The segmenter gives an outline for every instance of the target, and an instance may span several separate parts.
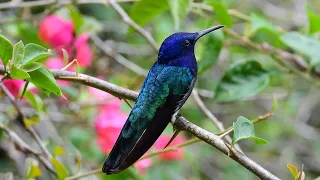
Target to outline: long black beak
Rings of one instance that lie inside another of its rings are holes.
[[[212,27],[199,32],[198,33],[195,39],[196,41],[203,36],[211,32],[219,29],[225,27],[222,25],[218,25],[213,27]]]

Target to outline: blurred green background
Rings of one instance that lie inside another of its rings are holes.
[[[303,166],[307,179],[314,179],[320,176],[320,113],[319,88],[315,85],[319,80],[318,76],[320,43],[320,1],[290,0],[281,1],[269,0],[256,1],[252,0],[238,1],[225,0],[215,1],[191,1],[185,0],[159,1],[143,0],[139,2],[133,1],[119,1],[118,3],[133,20],[151,34],[158,47],[167,36],[177,31],[194,32],[222,23],[242,38],[246,38],[259,45],[266,44],[283,52],[291,53],[300,56],[305,68],[303,73],[292,58],[281,58],[286,65],[281,64],[277,58],[263,51],[254,48],[224,31],[215,32],[203,38],[197,43],[196,52],[199,68],[198,80],[196,86],[201,98],[212,113],[228,128],[240,116],[244,116],[251,120],[270,112],[275,96],[278,102],[275,115],[265,121],[255,124],[255,134],[270,142],[265,145],[256,144],[252,141],[241,141],[239,144],[245,154],[282,179],[294,179],[286,165],[293,164],[299,169]],[[73,3],[48,1],[42,0],[43,6],[23,6],[34,1],[0,1],[0,33],[15,43],[21,40],[25,43],[35,43],[53,49],[50,44],[39,37],[39,25],[48,15],[54,15],[72,23],[75,37],[85,32],[91,36],[87,41],[92,57],[88,66],[80,66],[79,71],[129,89],[139,91],[144,79],[144,74],[129,64],[113,57],[117,53],[147,71],[157,59],[157,53],[143,36],[123,21],[121,17],[109,3],[90,3],[80,0]],[[52,154],[56,146],[62,146],[65,152],[58,158],[67,170],[68,176],[100,168],[106,156],[98,146],[95,124],[100,105],[104,103],[93,98],[86,86],[74,83],[60,87],[69,101],[63,101],[57,96],[47,96],[40,90],[38,94],[43,104],[42,110],[37,112],[27,102],[22,102],[23,111],[30,116],[37,113],[41,121],[35,125]],[[211,179],[258,179],[255,175],[208,144],[202,142],[185,147],[182,152],[184,157],[174,160],[162,160],[156,157],[151,158],[152,164],[147,167],[144,174],[132,168],[117,175],[108,176],[100,174],[88,177],[87,179]],[[21,179],[25,174],[25,154],[16,149],[6,134],[2,133],[0,144],[0,173],[12,172],[17,179]],[[220,132],[212,122],[201,110],[192,95],[180,111],[188,120],[213,133]],[[16,116],[16,112],[4,95],[0,93],[0,121],[6,124],[31,145],[37,147],[30,135],[12,121]],[[259,62],[258,67],[231,71],[235,67],[243,68],[250,61]],[[37,179],[56,179],[41,166],[42,175]],[[128,114],[131,109],[121,100],[121,111]],[[167,136],[172,134],[171,123],[164,132]],[[307,75],[308,81],[287,66]],[[193,138],[190,133],[182,133],[185,139]],[[113,53],[105,54],[103,48],[111,48]],[[59,56],[59,51],[52,50],[55,56]]]

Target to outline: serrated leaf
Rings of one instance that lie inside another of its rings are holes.
[[[54,149],[54,157],[56,157],[64,153],[65,151],[65,149],[60,146],[56,146]]]
[[[218,85],[215,92],[216,92],[214,100],[218,102],[225,102],[238,100],[246,97],[254,95],[261,91],[268,85],[269,81],[269,73],[265,70],[262,67],[257,61],[250,60],[248,61],[232,65],[225,73]]]
[[[290,32],[285,34],[280,37],[283,43],[284,43],[288,46],[296,51],[301,53],[309,57],[311,61],[309,65],[314,66],[316,64],[320,63],[320,55],[319,51],[320,47],[320,41],[317,40],[307,36],[301,34],[297,32]]]
[[[36,94],[32,94],[30,91],[26,91],[24,95],[24,96],[31,105],[38,111],[42,111],[43,107],[43,103],[41,98],[37,95]]]
[[[299,173],[297,168],[293,165],[291,164],[287,164],[287,167],[290,171],[294,178],[296,178],[297,177]]]
[[[19,67],[19,65],[22,61],[24,57],[24,54],[25,50],[24,45],[22,41],[20,41],[16,44],[15,45],[13,49],[13,64]]]
[[[48,70],[45,66],[41,66],[41,67],[37,69],[34,71],[29,72],[30,77],[29,81],[35,85],[37,87],[45,90],[50,93],[53,93],[60,96],[63,96],[62,92],[53,76],[53,75],[50,70]]]
[[[277,108],[278,103],[276,95],[274,95],[273,98],[273,103],[271,108],[271,112],[274,112]]]
[[[166,0],[154,1],[156,0],[141,0],[137,2],[135,2],[130,11],[129,15],[133,21],[139,25],[143,26],[144,25],[148,22],[154,17],[159,14],[169,9],[169,6]],[[130,33],[134,31],[131,27],[128,31]]]
[[[29,63],[21,67],[23,68],[20,68],[26,72],[30,72],[38,69],[44,65],[40,64],[42,63],[33,62]]]
[[[47,49],[43,47],[36,44],[30,43],[25,46],[25,55],[23,61],[22,59],[22,63],[23,65],[28,64],[34,62],[43,60],[47,58],[51,55],[51,52]]]
[[[64,166],[64,165],[59,162],[59,161],[54,158],[51,158],[50,160],[52,164],[56,170],[57,174],[59,180],[64,180],[67,176],[67,170]]]
[[[23,70],[16,67],[16,65],[12,65],[10,71],[10,78],[13,79],[25,79],[30,78],[29,74]]]
[[[174,21],[175,26],[175,30],[178,31],[180,27],[181,21],[183,21],[186,15],[187,15],[190,8],[191,2],[191,0],[168,0],[169,8],[170,6],[170,11]]]
[[[209,3],[213,8],[218,20],[219,20],[219,22],[229,28],[233,27],[232,26],[232,18],[229,14],[227,9],[221,2],[217,1],[213,1]]]
[[[258,144],[264,144],[268,143],[267,141],[261,138],[255,136],[254,127],[253,123],[249,120],[246,118],[242,116],[238,117],[236,122],[234,123],[233,124],[234,133],[233,134],[232,145],[233,145],[239,141],[245,139],[249,139],[253,140]]]
[[[37,124],[40,122],[40,117],[36,115],[33,116],[29,118],[25,118],[24,121],[25,126],[28,128]]]
[[[312,34],[320,31],[320,15],[315,14],[310,8],[306,8],[307,16],[308,14],[309,26],[309,34]]]
[[[38,177],[42,175],[41,169],[39,168],[39,164],[37,160],[32,158],[28,157],[25,162],[25,176],[27,180],[29,179],[33,179]]]
[[[12,58],[13,50],[13,46],[9,40],[7,38],[0,34],[0,58],[2,61],[5,67],[6,67],[6,66],[11,59]]]
[[[274,31],[276,31],[276,29],[274,25],[263,17],[254,13],[252,13],[251,16],[251,24],[252,32],[254,33],[260,30],[261,29],[267,29],[273,32]]]
[[[206,35],[204,44],[204,48],[202,56],[198,64],[198,68],[199,68],[198,72],[201,73],[212,67],[214,65],[215,65],[218,59],[220,52],[222,48],[224,36],[222,31],[216,31],[213,33],[209,33],[211,34]]]

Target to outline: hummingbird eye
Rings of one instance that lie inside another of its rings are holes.
[[[185,46],[189,46],[190,45],[190,41],[189,40],[185,40],[184,43]]]

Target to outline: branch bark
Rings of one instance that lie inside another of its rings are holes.
[[[66,71],[56,70],[52,70],[53,74],[56,79],[65,80],[69,81],[76,82],[102,90],[111,94],[117,97],[132,100],[137,100],[138,92],[127,89],[121,87],[99,79],[94,77],[89,76],[84,74]],[[189,121],[183,117],[178,117],[175,122],[174,126],[179,129],[190,133],[214,147],[223,153],[228,155],[230,147],[222,140],[217,136],[197,126]],[[241,153],[236,150],[232,149],[232,156],[228,156],[243,166],[263,180],[281,180],[254,161],[248,157]],[[4,70],[3,66],[0,66],[0,74],[4,74]]]

